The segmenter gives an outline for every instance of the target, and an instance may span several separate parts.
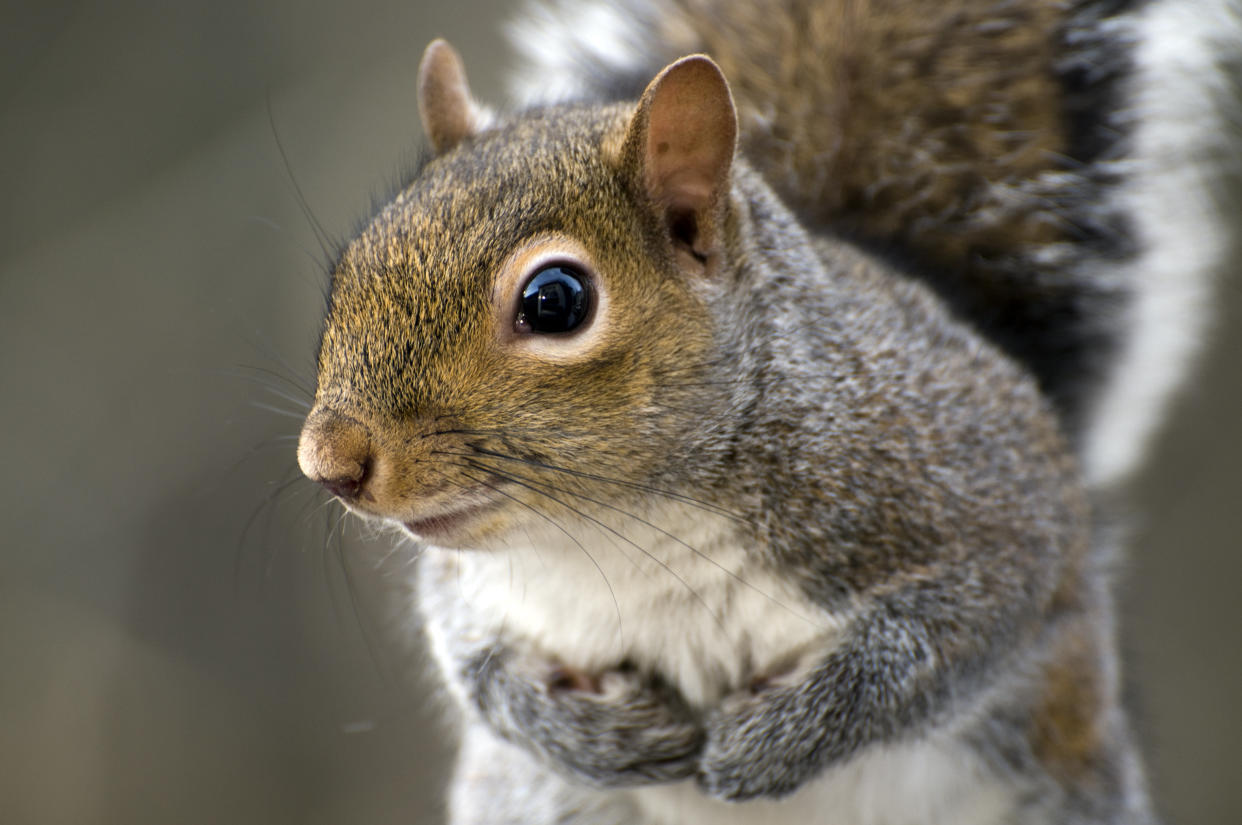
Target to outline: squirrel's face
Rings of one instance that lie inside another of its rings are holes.
[[[707,272],[718,265],[716,221],[734,133],[725,136],[729,153],[708,187],[695,169],[653,169],[646,144],[661,120],[648,125],[651,89],[637,111],[628,106],[533,113],[494,129],[454,128],[477,117],[467,96],[453,100],[448,78],[431,76],[455,69],[434,43],[423,63],[423,116],[439,155],[348,246],[335,268],[320,354],[317,394],[298,449],[301,468],[357,511],[402,524],[419,537],[443,546],[501,546],[505,536],[530,524],[579,514],[588,501],[616,503],[677,459],[676,416],[701,415],[703,393],[688,391],[715,338],[705,297],[713,287]],[[695,60],[689,68],[692,82],[716,83],[732,117],[727,90],[712,64]],[[678,154],[663,132],[649,154]]]

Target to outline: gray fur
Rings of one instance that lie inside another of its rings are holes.
[[[698,425],[669,465],[689,491],[716,483],[734,487],[725,495],[758,515],[746,526],[757,552],[798,581],[810,598],[827,606],[865,605],[840,645],[797,677],[728,696],[718,707],[693,710],[658,676],[618,671],[602,675],[625,686],[602,694],[551,688],[557,662],[537,653],[538,643],[470,625],[470,605],[452,596],[453,572],[424,570],[422,605],[441,649],[454,664],[453,679],[480,722],[533,755],[555,773],[589,787],[626,787],[692,776],[709,797],[732,800],[783,796],[868,747],[911,741],[958,718],[983,713],[998,687],[1044,655],[1044,645],[1058,634],[1049,604],[1062,569],[1085,547],[1085,520],[1074,472],[1045,401],[1014,365],[949,318],[934,296],[839,242],[812,242],[753,174],[735,169],[735,210],[749,230],[733,239],[730,288],[715,295],[719,313],[743,320],[726,328],[704,383],[728,387],[715,401],[732,412]],[[874,415],[906,417],[908,430],[880,425]],[[737,453],[750,466],[735,474],[726,455]],[[873,404],[877,393],[889,400],[892,414]],[[912,566],[923,572],[903,583]]]
[[[1065,156],[1019,180],[977,183],[986,174],[932,164],[915,194],[933,197],[939,174],[960,176],[971,211],[877,235],[866,206],[819,210],[815,197],[831,195],[828,171],[787,167],[764,101],[743,101],[742,153],[732,168],[711,265],[698,274],[679,267],[685,241],[616,139],[634,109],[605,101],[635,97],[665,61],[706,43],[687,23],[712,8],[706,2],[631,0],[623,12],[596,3],[587,10],[618,30],[578,38],[569,3],[537,24],[566,31],[549,69],[572,81],[553,92],[587,100],[538,106],[500,119],[444,149],[344,252],[335,274],[313,421],[336,421],[360,445],[357,508],[403,524],[466,495],[506,525],[502,538],[424,555],[418,584],[428,637],[466,719],[452,808],[454,822],[672,823],[851,820],[851,825],[927,821],[933,809],[953,821],[1141,825],[1153,822],[1140,763],[1119,698],[1109,574],[1113,547],[1101,538],[1081,465],[1083,421],[1125,335],[1128,305],[1147,288],[1123,277],[1144,247],[1129,227],[1133,202],[1119,198],[1131,145],[1124,82],[1132,73],[1133,24],[1112,16],[1128,3],[1074,2],[1056,20],[1058,113],[1068,119]],[[498,273],[521,245],[550,234],[579,240],[608,265],[609,288],[631,296],[609,316],[621,330],[588,360],[522,360],[496,344]],[[989,1],[961,6],[985,19],[969,33],[991,45],[1052,5]],[[1007,246],[1007,234],[931,266],[918,253],[978,227],[1031,232]],[[884,134],[906,162],[953,145],[953,122],[929,130],[934,147]],[[324,426],[307,424],[304,455],[329,467],[340,455]],[[612,622],[571,588],[601,599],[596,572],[615,608],[616,627],[579,626],[569,635],[550,622]],[[766,11],[725,2],[733,14],[786,14],[785,28],[813,7],[791,0]],[[752,614],[800,637],[785,644],[746,624]],[[631,594],[612,590],[633,568],[647,576]],[[671,661],[668,652],[698,633],[708,642]],[[501,609],[493,603],[499,568],[511,581]],[[895,804],[865,787],[890,778]],[[919,786],[928,772],[962,790]],[[738,662],[712,660],[719,651],[745,650]],[[777,610],[812,614],[804,625]],[[818,121],[794,125],[814,139]],[[838,806],[807,811],[805,799]]]

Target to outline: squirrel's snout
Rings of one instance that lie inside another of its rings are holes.
[[[366,491],[373,464],[372,440],[368,429],[355,419],[328,409],[312,410],[301,432],[297,455],[300,468],[308,478],[322,485],[334,495],[347,502],[369,497]]]

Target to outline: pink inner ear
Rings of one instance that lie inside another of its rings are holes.
[[[704,57],[690,57],[673,64],[656,80],[650,92],[645,160],[647,185],[654,199],[677,208],[698,211],[711,209],[726,184],[736,142],[736,116],[727,84],[716,65]]]

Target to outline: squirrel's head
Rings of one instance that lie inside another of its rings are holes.
[[[704,56],[685,57],[654,78],[636,106],[556,107],[495,121],[471,98],[460,59],[447,42],[430,44],[419,69],[419,110],[435,156],[348,246],[335,266],[320,353],[316,399],[302,432],[297,458],[304,472],[358,511],[404,525],[420,538],[445,546],[499,546],[511,531],[571,517],[587,501],[614,506],[685,458],[684,432],[709,417],[701,373],[716,335],[707,305],[729,268],[722,263],[730,224],[729,182],[736,141],[736,117],[728,86],[716,65]]]

